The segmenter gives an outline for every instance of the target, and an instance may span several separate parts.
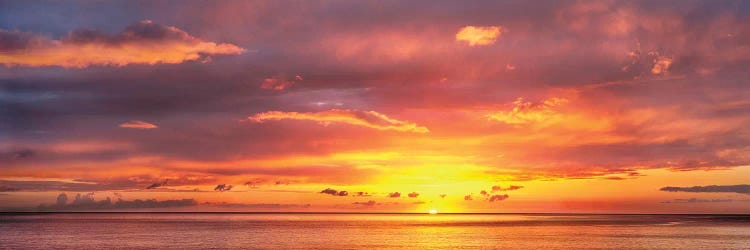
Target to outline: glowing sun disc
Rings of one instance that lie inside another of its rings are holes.
[[[430,209],[429,212],[429,214],[436,214],[439,212],[435,209]]]

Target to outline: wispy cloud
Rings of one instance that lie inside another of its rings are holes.
[[[538,102],[531,102],[527,101],[522,98],[518,98],[513,103],[513,108],[508,111],[501,111],[486,115],[489,120],[498,121],[513,125],[521,125],[542,122],[553,119],[558,115],[555,108],[565,104],[569,101],[563,98],[551,98]]]
[[[158,126],[154,124],[148,122],[136,120],[132,120],[134,121],[129,121],[121,124],[118,126],[122,128],[137,129],[154,129],[158,128]]]
[[[402,121],[391,118],[383,114],[373,111],[346,110],[334,109],[317,112],[296,112],[270,111],[257,114],[248,118],[249,121],[260,122],[271,120],[303,120],[320,122],[325,125],[333,123],[342,123],[360,126],[381,130],[389,130],[403,132],[426,133],[430,131],[427,128],[411,122]]]
[[[102,65],[123,66],[131,64],[157,64],[161,63],[172,64],[196,60],[203,60],[212,55],[234,55],[242,53],[244,49],[232,44],[210,42],[194,37],[175,27],[156,24],[148,20],[144,20],[130,25],[121,32],[115,35],[110,35],[100,31],[84,29],[71,31],[67,36],[57,40],[27,32],[17,31],[0,30],[1,43],[0,63],[9,66],[28,66],[32,67],[53,66],[60,66],[70,68],[81,68],[93,65]]]

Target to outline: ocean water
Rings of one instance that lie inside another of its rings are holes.
[[[492,214],[281,214],[205,213],[55,213],[51,214],[0,214],[0,249],[275,249],[493,249],[500,248],[523,249],[750,249],[750,215],[626,215]]]

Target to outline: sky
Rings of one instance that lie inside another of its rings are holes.
[[[159,1],[0,1],[0,211],[65,211],[92,210],[195,211],[424,212],[434,209],[441,212],[750,213],[750,99],[750,2],[744,1],[248,1]]]

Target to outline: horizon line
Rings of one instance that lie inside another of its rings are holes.
[[[0,215],[12,215],[16,214],[20,215],[39,214],[299,214],[344,215],[348,214],[355,215],[429,215],[433,216],[440,215],[623,215],[627,216],[634,215],[659,215],[672,216],[676,215],[685,216],[699,216],[703,215],[722,216],[750,216],[750,213],[741,214],[739,213],[577,213],[573,212],[553,213],[519,212],[450,212],[434,214],[430,214],[427,212],[256,212],[234,211],[0,211]]]

